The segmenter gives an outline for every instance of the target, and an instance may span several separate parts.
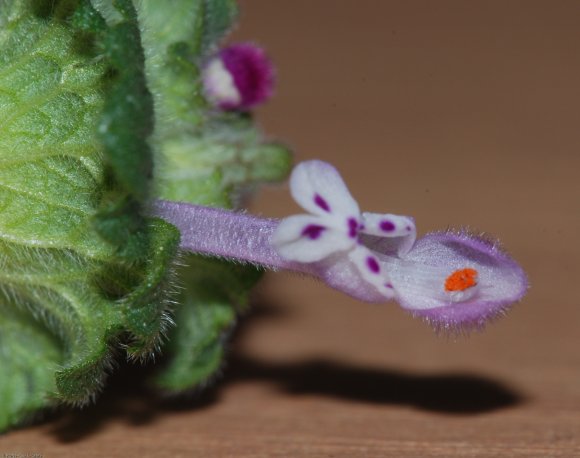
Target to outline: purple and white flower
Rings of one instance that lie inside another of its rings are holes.
[[[223,48],[216,54],[208,59],[203,68],[202,75],[202,81],[206,96],[210,102],[222,110],[231,111],[246,111],[266,101],[272,95],[274,86],[274,68],[263,49],[249,43],[239,43]]]
[[[479,325],[501,312],[510,304],[520,299],[527,289],[527,281],[522,269],[493,243],[464,232],[447,232],[430,234],[415,243],[416,231],[413,218],[389,214],[360,213],[358,207],[335,168],[321,161],[309,161],[298,165],[293,171],[290,181],[291,192],[296,202],[312,214],[292,216],[283,220],[272,237],[273,246],[285,259],[307,263],[316,262],[319,274],[327,283],[363,300],[377,302],[394,298],[406,309],[435,323],[447,325]]]
[[[362,213],[336,169],[329,164],[317,160],[301,163],[295,168],[290,179],[290,189],[295,201],[309,213],[291,216],[281,220],[257,218],[251,215],[181,203],[157,201],[154,212],[177,226],[182,234],[181,247],[185,250],[244,261],[275,269],[284,269],[306,273],[322,279],[330,286],[363,301],[382,302],[393,299],[412,314],[423,318],[436,327],[447,329],[481,327],[490,319],[499,315],[525,294],[528,285],[525,273],[496,243],[463,231],[430,233],[417,241],[414,221],[411,217],[389,214]]]
[[[302,163],[295,167],[290,179],[290,188],[293,199],[311,214],[290,216],[282,221],[273,235],[272,244],[281,256],[288,260],[306,263],[327,261],[325,267],[332,277],[340,274],[339,270],[350,270],[352,266],[357,272],[353,274],[370,285],[369,299],[394,299],[393,286],[387,273],[379,259],[363,242],[362,236],[393,239],[399,254],[404,255],[413,244],[416,232],[414,222],[410,217],[388,214],[360,213],[359,206],[350,194],[342,179],[334,167],[327,163],[315,160]]]

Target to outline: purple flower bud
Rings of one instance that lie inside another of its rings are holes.
[[[263,49],[248,43],[240,43],[223,48],[208,60],[203,69],[202,77],[204,89],[207,97],[213,104],[223,110],[232,111],[246,111],[266,101],[273,94],[274,80],[274,68]]]

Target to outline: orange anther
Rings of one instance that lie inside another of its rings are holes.
[[[449,276],[447,278],[445,282],[445,290],[449,292],[456,291],[463,291],[477,284],[477,270],[470,268],[465,268],[454,272]]]

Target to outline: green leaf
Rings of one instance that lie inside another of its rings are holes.
[[[262,182],[278,181],[286,176],[291,166],[291,157],[287,147],[274,143],[265,143],[260,133],[253,127],[250,118],[235,116],[207,120],[203,130],[198,132],[189,131],[178,135],[174,135],[163,142],[164,161],[159,164],[160,183],[158,188],[164,198],[211,206],[230,207],[235,203],[231,199],[239,194],[240,190]],[[208,189],[212,191],[200,193],[200,189]]]
[[[173,260],[179,238],[176,228],[161,220],[143,218],[141,208],[149,193],[153,158],[145,138],[153,126],[152,101],[146,86],[136,16],[130,1],[117,1],[120,21],[108,24],[87,0],[5,0],[0,3],[0,361],[0,398],[7,401],[0,404],[0,430],[22,421],[39,408],[59,402],[82,404],[91,399],[102,385],[116,347],[125,346],[130,357],[144,357],[156,350],[165,328]]]
[[[178,324],[171,332],[171,337],[165,350],[173,356],[157,377],[156,384],[167,392],[180,392],[206,383],[219,369],[222,364],[228,336],[236,320],[237,312],[247,306],[248,302],[247,292],[261,276],[261,272],[254,268],[247,268],[222,262],[215,259],[191,256],[186,267],[180,269],[180,278],[185,286],[178,297],[180,307],[176,310],[175,319]]]
[[[230,28],[232,23],[237,16],[238,12],[237,6],[234,0],[203,0],[204,25],[202,33],[202,50],[206,51],[210,49],[220,42],[220,41]]]
[[[173,265],[179,239],[179,231],[164,221],[143,216],[152,194],[153,169],[158,171],[153,189],[163,197],[210,205],[231,206],[235,196],[260,181],[280,179],[289,169],[289,156],[284,147],[265,142],[247,115],[217,113],[206,104],[200,83],[200,65],[217,44],[237,13],[233,0],[175,0],[170,7],[156,0],[140,0],[135,11],[132,0],[0,0],[0,368],[0,431],[23,421],[42,408],[60,403],[83,404],[93,399],[105,380],[115,354],[122,348],[130,359],[144,359],[156,352],[166,332],[171,332],[170,363],[158,378],[158,385],[175,392],[204,383],[221,365],[224,337],[247,300],[247,292],[260,274],[254,270],[193,256],[184,258],[189,266],[178,271],[186,286],[176,313],[178,327],[168,331],[168,310],[174,288]]]
[[[0,431],[6,427],[33,418],[37,411],[45,406],[47,402],[46,396],[54,387],[54,374],[62,358],[62,350],[57,339],[43,326],[33,319],[29,313],[19,310],[11,300],[4,293],[0,293],[0,364],[2,368],[2,376],[0,376],[0,392],[2,399],[2,405],[0,409]]]

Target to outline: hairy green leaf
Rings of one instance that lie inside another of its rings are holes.
[[[226,340],[236,320],[237,311],[248,305],[247,291],[253,286],[260,276],[261,272],[255,268],[248,268],[238,265],[233,265],[213,259],[200,257],[191,258],[188,266],[180,270],[180,278],[185,286],[178,297],[180,307],[174,312],[177,325],[171,332],[171,337],[165,349],[172,355],[165,368],[160,373],[156,381],[157,385],[168,392],[178,392],[188,390],[204,384],[218,371],[222,364],[225,351]]]
[[[175,228],[164,221],[143,218],[141,208],[148,195],[153,159],[145,139],[152,126],[152,102],[146,85],[135,12],[130,1],[115,1],[120,20],[109,25],[87,0],[5,0],[0,3],[0,367],[0,398],[7,401],[0,406],[0,429],[17,423],[39,408],[58,402],[83,403],[92,398],[103,382],[115,348],[123,344],[134,358],[153,352],[163,332],[171,267],[179,236]]]
[[[174,262],[180,233],[167,222],[145,216],[147,205],[153,195],[207,205],[234,206],[237,197],[258,182],[282,179],[289,167],[289,153],[281,145],[266,143],[247,115],[219,113],[206,104],[200,81],[201,66],[228,29],[237,11],[233,0],[174,0],[168,9],[166,2],[147,0],[0,0],[0,368],[0,431],[25,420],[42,408],[59,403],[82,404],[92,399],[102,385],[116,354],[123,350],[129,358],[146,358],[158,349],[170,321],[168,310],[173,297]],[[221,365],[225,339],[259,274],[255,269],[195,256],[183,256],[186,266],[178,269],[184,285],[175,314],[178,325],[171,330],[168,362],[156,382],[167,391],[182,391],[205,383]]]

